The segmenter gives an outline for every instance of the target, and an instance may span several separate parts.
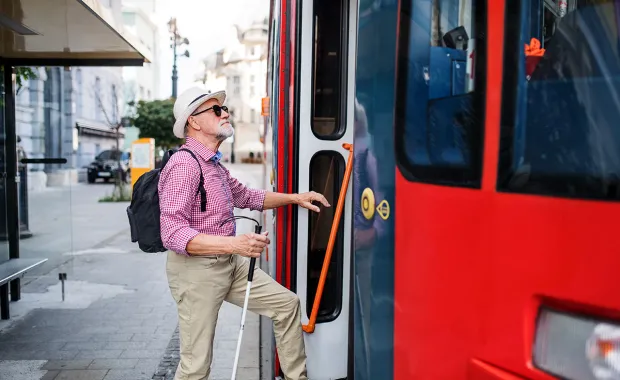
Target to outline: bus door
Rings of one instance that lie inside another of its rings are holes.
[[[298,101],[299,108],[298,123],[299,133],[297,142],[298,154],[298,192],[315,191],[324,195],[331,206],[316,213],[301,209],[297,212],[298,234],[296,249],[297,255],[296,290],[302,305],[302,323],[307,326],[311,317],[316,291],[328,245],[330,234],[349,153],[342,144],[353,143],[353,90],[355,59],[356,1],[340,0],[317,0],[303,3],[299,26],[301,30]],[[349,304],[351,221],[351,178],[325,283],[313,331],[304,333],[307,353],[308,377],[315,379],[342,379],[347,377],[349,333]]]

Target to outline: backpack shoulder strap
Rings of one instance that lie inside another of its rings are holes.
[[[200,176],[199,184],[198,188],[197,193],[200,192],[201,198],[201,211],[204,212],[206,211],[206,192],[204,188],[204,179],[201,165],[198,159],[192,151],[188,149],[184,148],[178,150],[181,151],[185,151],[189,153],[194,159],[198,164],[199,168]]]

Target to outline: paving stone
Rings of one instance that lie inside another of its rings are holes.
[[[83,350],[77,353],[76,359],[112,359],[119,358],[123,352],[123,350]]]
[[[88,369],[131,369],[135,368],[138,363],[138,359],[96,359],[89,365]]]
[[[47,350],[43,351],[35,351],[30,358],[37,359],[60,360],[67,360],[76,358],[79,351],[77,350],[60,350],[54,351]]]
[[[259,380],[259,368],[250,368],[238,367],[236,375],[237,379],[250,380]],[[232,373],[232,368],[213,368],[211,372],[210,380],[230,380]]]
[[[39,380],[53,380],[57,377],[60,372],[61,371],[55,370],[51,370],[53,371],[47,371],[47,373]]]
[[[149,349],[141,350],[128,350],[124,350],[120,356],[122,358],[132,358],[141,359],[158,358],[162,356],[163,350],[153,350]]]
[[[163,349],[167,346],[167,342],[162,342],[154,341],[156,342],[138,341],[139,342],[133,341],[129,341],[125,342],[106,342],[103,349],[112,349],[129,350],[142,349],[155,348],[159,348]],[[153,346],[156,345],[156,347]]]
[[[137,369],[150,371],[150,373],[154,373],[158,368],[160,361],[159,357],[158,359],[138,359],[138,361],[134,368]]]
[[[96,342],[127,342],[132,340],[135,334],[127,333],[129,334],[90,334],[89,340]]]
[[[115,369],[111,369],[104,378],[104,380],[129,380],[127,379],[136,380],[151,380],[153,375],[152,376],[152,371],[146,371],[133,369],[131,370]]]
[[[109,370],[62,370],[57,376],[54,380],[103,380]]]
[[[131,341],[135,341],[148,342],[153,341],[166,340],[170,339],[170,334],[134,334],[130,340]]]
[[[102,349],[106,346],[107,342],[99,342],[90,341],[86,342],[70,342],[66,343],[62,349],[65,350],[98,350]]]
[[[91,364],[93,360],[84,359],[82,360],[51,360],[46,363],[43,367],[43,369],[49,370],[82,369],[86,369]]]

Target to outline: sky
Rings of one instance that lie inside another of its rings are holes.
[[[269,15],[269,0],[224,0],[220,1],[206,0],[157,0],[156,21],[160,27],[160,50],[161,54],[157,57],[160,61],[160,98],[168,98],[171,94],[172,60],[173,56],[167,23],[171,17],[176,17],[178,29],[182,37],[188,38],[190,57],[178,57],[177,61],[178,81],[178,93],[191,86],[200,69],[202,59],[211,53],[223,47],[227,38],[231,38],[231,31],[235,24],[245,27],[255,20],[261,20]],[[178,54],[185,52],[186,46],[182,46]]]

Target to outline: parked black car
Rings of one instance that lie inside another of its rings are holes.
[[[89,183],[94,183],[99,178],[103,178],[105,182],[107,182],[116,177],[118,170],[121,170],[121,177],[124,182],[128,182],[129,176],[129,157],[128,153],[116,150],[105,150],[98,154],[93,162],[87,167],[87,179]],[[119,155],[120,157],[120,168],[119,165]]]

